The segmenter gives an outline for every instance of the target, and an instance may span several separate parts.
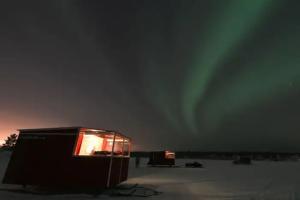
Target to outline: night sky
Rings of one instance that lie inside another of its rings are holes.
[[[20,128],[54,127],[61,126],[82,126],[117,130],[133,138],[134,148],[138,150],[165,149],[183,150],[254,151],[300,151],[300,1],[281,0],[222,0],[180,0],[137,0],[77,1],[1,1],[0,13],[0,140]]]

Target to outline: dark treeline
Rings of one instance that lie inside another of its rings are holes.
[[[276,161],[283,160],[296,160],[300,157],[300,153],[284,152],[206,152],[186,151],[179,151],[174,153],[176,153],[176,158],[181,158],[202,159],[209,159],[228,160],[232,160],[238,157],[239,156],[246,156],[251,157],[252,160],[272,160]],[[148,158],[150,153],[151,152],[143,152],[141,151],[137,152],[137,151],[131,153],[131,157],[143,157]]]

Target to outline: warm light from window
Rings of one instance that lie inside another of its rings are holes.
[[[170,151],[165,151],[165,158],[168,159],[175,159],[175,153]]]
[[[90,132],[89,133],[81,132],[77,140],[77,142],[74,155],[79,156],[129,156],[129,150],[130,152],[129,145],[130,141],[119,136],[116,136],[110,133],[108,134],[102,134]]]
[[[91,155],[96,151],[101,151],[102,145],[103,144],[103,140],[102,138],[95,135],[91,135],[86,134],[82,136],[84,137],[83,138],[80,150],[79,155]]]

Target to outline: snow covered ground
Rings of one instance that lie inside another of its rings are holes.
[[[282,162],[260,161],[254,162],[252,166],[234,165],[230,161],[198,160],[199,162],[203,163],[205,168],[201,169],[194,169],[181,167],[175,168],[150,168],[146,167],[146,159],[143,159],[141,167],[137,169],[134,166],[134,160],[131,161],[130,172],[130,176],[126,184],[132,184],[137,183],[143,186],[162,192],[160,195],[150,197],[147,199],[160,199],[165,200],[170,199],[180,199],[189,200],[193,199],[206,200],[222,200],[224,199],[245,200],[300,200],[300,162]],[[24,194],[16,192],[9,192],[4,190],[0,190],[0,199],[5,200],[18,199],[23,200],[31,199],[35,200],[40,199],[50,200],[73,199],[108,199],[117,198],[118,200],[129,199],[137,199],[140,197],[112,197],[105,195],[101,195],[96,197],[88,194],[66,194],[42,195]],[[5,152],[0,152],[0,175],[1,181],[5,171],[7,163],[9,159],[9,153]],[[190,160],[177,159],[175,164],[182,166]],[[12,187],[1,184],[0,188]]]

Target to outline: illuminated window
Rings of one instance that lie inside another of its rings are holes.
[[[118,135],[115,136],[114,133],[103,133],[85,132],[81,132],[79,135],[76,146],[74,155],[79,156],[112,156],[110,155],[117,156],[129,156],[129,141],[126,139]],[[128,153],[124,154],[124,152],[125,151]],[[113,154],[112,152],[113,149]]]
[[[103,141],[104,139],[98,136],[94,135],[90,135],[85,134],[83,137],[79,153],[79,155],[91,155],[95,153],[95,152],[102,151],[104,144],[103,146]]]
[[[165,158],[168,159],[175,159],[175,153],[174,152],[166,151],[165,152]]]

